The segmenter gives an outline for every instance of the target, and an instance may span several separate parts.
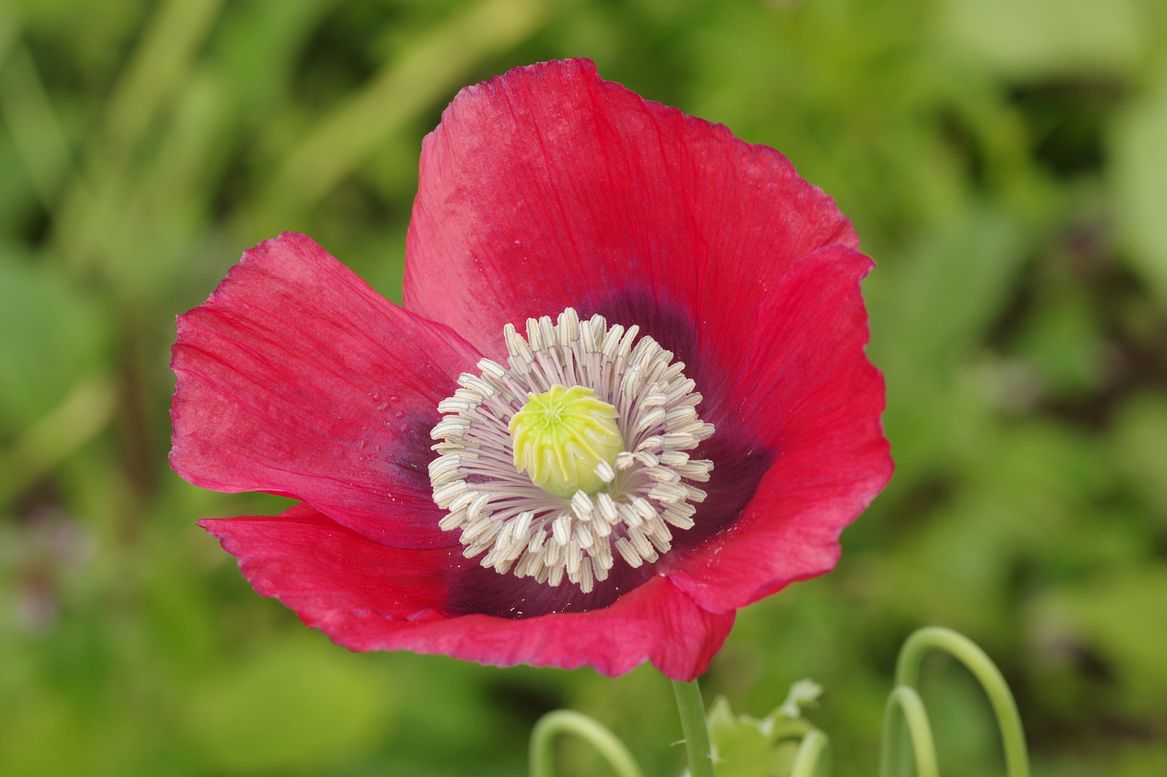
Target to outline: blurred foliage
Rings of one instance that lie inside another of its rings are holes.
[[[7,0],[0,8],[0,692],[0,773],[15,775],[514,775],[522,772],[526,733],[538,715],[562,704],[582,709],[622,733],[652,774],[677,774],[682,755],[669,686],[647,669],[610,682],[588,671],[495,670],[428,656],[351,654],[306,631],[290,612],[253,594],[195,517],[276,511],[276,498],[206,493],[183,483],[166,468],[172,316],[200,302],[244,248],[285,228],[309,232],[391,298],[397,298],[420,140],[458,88],[522,63],[570,55],[593,56],[605,76],[785,151],[805,176],[836,196],[880,266],[867,283],[875,359],[888,375],[887,426],[899,467],[891,488],[846,535],[840,569],[746,610],[704,685],[754,715],[774,708],[794,680],[811,675],[827,689],[809,717],[831,735],[837,774],[871,773],[897,645],[915,626],[934,622],[964,631],[994,655],[1017,692],[1039,776],[1167,774],[1167,219],[1167,5],[1158,0],[936,0],[602,1],[125,0]],[[939,666],[925,683],[947,775],[991,774],[997,766],[991,721],[971,680]],[[570,775],[601,769],[583,745],[562,744]]]

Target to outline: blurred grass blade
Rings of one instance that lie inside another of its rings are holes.
[[[55,224],[56,243],[71,263],[77,264],[89,257],[87,251],[95,248],[100,252],[105,236],[121,231],[120,204],[129,182],[126,172],[135,151],[167,99],[181,92],[174,86],[185,82],[196,50],[205,38],[223,0],[170,0],[157,11],[109,100],[102,129],[93,145],[87,149],[86,162],[68,189]]]
[[[0,68],[0,112],[8,125],[34,190],[46,208],[51,210],[70,156],[69,144],[35,64],[26,46],[18,41],[12,44],[10,57]]]
[[[222,0],[171,0],[159,9],[133,59],[110,99],[101,152],[118,156],[126,154],[139,142],[168,95],[176,95],[175,85],[184,82],[195,52],[204,39],[222,4]]]
[[[550,0],[485,0],[453,16],[387,63],[366,87],[344,100],[301,141],[271,184],[268,198],[294,209],[309,206],[347,176],[376,148],[383,138],[456,89],[483,58],[512,47],[532,33],[549,15]]]
[[[0,451],[0,470],[5,476],[0,482],[0,505],[19,493],[37,478],[56,466],[69,455],[94,438],[112,420],[116,404],[116,385],[110,376],[102,374],[91,377],[78,384],[55,409],[31,425],[12,443],[8,450]]]

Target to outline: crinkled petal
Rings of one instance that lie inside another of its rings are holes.
[[[351,529],[387,544],[409,547],[456,544],[457,536],[436,528],[442,514],[432,501],[427,466],[433,457],[429,432],[440,418],[435,406],[454,390],[458,373],[475,367],[479,354],[448,328],[423,319],[388,302],[306,236],[288,233],[250,249],[203,305],[180,317],[172,364],[178,379],[172,406],[173,433],[172,467],[191,483],[224,492],[263,491],[298,497]]]
[[[241,571],[259,594],[278,598],[297,612],[316,618],[312,624],[330,633],[343,629],[345,620],[370,615],[382,619],[407,621],[438,617],[445,610],[449,583],[467,564],[457,547],[409,549],[386,547],[346,528],[303,503],[278,516],[203,519],[198,524],[221,541],[224,549],[238,558]]]
[[[799,177],[788,160],[775,150],[739,141],[725,128],[646,100],[617,84],[601,80],[589,60],[570,60],[523,67],[459,93],[423,146],[418,193],[408,236],[404,293],[406,308],[455,328],[489,356],[502,354],[502,325],[574,307],[582,313],[604,312],[619,324],[638,324],[670,347],[688,337],[693,351],[725,362],[732,371],[738,349],[710,352],[739,342],[756,326],[757,308],[788,268],[801,258],[828,244],[857,245],[854,230],[829,197]]]
[[[406,306],[465,332],[480,350],[498,356],[502,324],[574,307],[584,315],[599,312],[618,324],[637,324],[680,358],[705,399],[699,412],[719,430],[699,451],[717,464],[694,530],[676,534],[676,552],[661,565],[702,605],[721,612],[746,604],[787,583],[830,570],[838,555],[838,534],[884,485],[892,470],[879,420],[884,394],[881,378],[862,353],[868,328],[857,280],[870,268],[850,224],[826,195],[800,178],[780,152],[738,141],[726,128],[684,115],[597,77],[593,63],[577,60],[524,67],[460,93],[423,146],[419,187],[407,245]]]
[[[510,620],[484,615],[471,615],[428,623],[418,629],[403,628],[392,634],[381,633],[382,625],[369,621],[354,626],[354,633],[368,637],[367,649],[407,649],[415,652],[440,654],[500,666],[520,664],[566,668],[589,666],[608,676],[621,675],[647,660],[672,680],[689,681],[702,674],[729,634],[734,621],[735,612],[712,613],[702,609],[664,577],[658,576],[621,597],[609,607],[581,613],[551,614],[523,620]]]
[[[715,611],[731,611],[777,591],[789,583],[832,570],[839,555],[838,535],[884,487],[892,474],[892,462],[880,422],[884,401],[883,378],[863,354],[869,331],[858,282],[872,266],[869,259],[848,249],[830,248],[802,260],[783,277],[758,315],[764,325],[731,380],[749,382],[755,398],[733,397],[724,401],[749,403],[720,409],[723,415],[751,419],[751,436],[738,439],[739,445],[759,444],[770,451],[770,460],[741,516],[722,526],[703,525],[698,532],[709,535],[706,541],[670,559],[669,578],[703,607]]]
[[[403,549],[385,547],[334,522],[304,505],[277,517],[252,517],[201,521],[201,525],[221,540],[225,550],[238,557],[242,572],[260,594],[275,597],[300,615],[304,622],[327,633],[335,642],[354,650],[405,650],[446,655],[503,667],[520,663],[570,668],[588,665],[609,676],[623,673],[647,660],[673,679],[689,680],[702,673],[730,631],[735,615],[706,613],[664,577],[656,577],[606,608],[584,613],[556,614],[518,620],[479,614],[451,613],[448,590],[471,565],[453,548]]]

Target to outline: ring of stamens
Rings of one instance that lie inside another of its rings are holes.
[[[438,524],[443,531],[459,531],[466,558],[479,557],[482,566],[557,587],[565,578],[586,593],[608,577],[618,555],[633,568],[656,561],[672,547],[673,531],[692,528],[697,505],[707,494],[693,483],[708,482],[713,462],[691,458],[688,453],[714,432],[714,426],[701,420],[696,409],[702,398],[684,372],[684,365],[649,336],[638,337],[638,326],[609,325],[601,315],[581,321],[574,309],[567,308],[554,324],[549,316],[527,320],[525,339],[510,323],[504,329],[509,369],[486,358],[478,363],[479,374],[462,373],[456,393],[437,405],[444,418],[431,431],[437,456],[428,467],[435,503],[447,513]],[[601,460],[595,472],[604,485],[592,495],[578,489],[569,499],[543,490],[515,468],[509,421],[533,395],[555,387],[587,386],[617,411],[617,423],[625,445],[612,466]]]

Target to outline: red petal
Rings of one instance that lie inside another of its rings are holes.
[[[323,630],[336,642],[354,650],[404,650],[440,654],[501,666],[523,663],[570,668],[589,665],[608,675],[622,674],[647,659],[673,679],[690,680],[702,673],[730,631],[734,614],[713,615],[701,609],[663,577],[657,577],[618,600],[613,606],[585,613],[558,614],[524,619],[509,619],[478,614],[461,615],[448,612],[447,593],[450,582],[470,565],[455,549],[405,550],[385,547],[348,530],[303,505],[277,518],[240,518],[200,522],[239,561],[242,572],[260,594],[276,597],[311,626]]]
[[[388,547],[370,540],[329,519],[307,505],[299,505],[276,517],[248,517],[202,520],[198,524],[222,541],[223,548],[238,558],[241,571],[260,595],[276,597],[306,617],[310,612],[316,620],[313,625],[330,632],[355,614],[373,614],[380,618],[405,620],[432,617],[445,608],[447,580],[466,563],[458,548],[401,549]]]
[[[721,411],[729,416],[750,419],[752,438],[773,451],[769,467],[740,518],[686,557],[673,558],[669,578],[703,607],[716,611],[731,611],[777,591],[789,583],[830,571],[839,556],[838,535],[888,483],[893,465],[879,419],[884,405],[883,377],[866,359],[867,319],[858,283],[873,264],[866,257],[843,248],[827,249],[796,264],[781,280],[757,317],[763,323],[732,382],[749,383],[753,400],[745,392],[724,401],[740,404]]]
[[[407,308],[457,329],[487,355],[502,354],[502,325],[574,306],[583,314],[601,311],[624,325],[636,323],[655,335],[673,318],[696,333],[697,345],[729,343],[755,325],[755,309],[785,271],[800,258],[827,244],[856,245],[854,230],[827,196],[798,177],[788,159],[770,148],[743,143],[724,128],[643,99],[619,85],[598,79],[593,62],[574,60],[523,67],[460,93],[443,115],[441,125],[424,141],[418,193],[408,236],[404,295]]]
[[[172,408],[174,431],[171,463],[177,472],[194,484],[223,491],[265,491],[299,497],[341,523],[369,537],[402,547],[452,544],[458,538],[437,528],[441,514],[432,501],[426,465],[433,459],[428,432],[440,418],[435,405],[454,390],[457,373],[474,367],[479,355],[453,332],[388,303],[308,237],[289,233],[249,250],[205,303],[179,318],[172,365],[178,377]]]
[[[469,615],[427,623],[414,628],[403,625],[391,632],[371,618],[351,625],[351,638],[361,644],[360,649],[405,649],[421,653],[444,654],[457,658],[500,666],[520,664],[566,668],[589,666],[608,676],[621,675],[647,660],[672,680],[690,681],[704,672],[732,629],[735,612],[716,614],[703,610],[665,578],[658,576],[621,597],[610,607],[582,613],[551,614],[528,619],[510,620],[486,615]],[[343,645],[348,643],[334,635]]]
[[[522,68],[459,94],[423,148],[419,189],[409,235],[405,288],[406,306],[463,331],[484,353],[500,354],[502,324],[575,306],[583,315],[599,311],[618,323],[637,324],[678,355],[706,398],[700,412],[719,429],[702,451],[717,462],[709,498],[698,512],[699,527],[679,536],[671,574],[706,607],[722,612],[834,566],[839,532],[884,485],[892,470],[878,418],[884,404],[882,379],[865,358],[866,318],[857,282],[871,262],[849,250],[858,244],[851,226],[825,194],[803,181],[778,151],[737,141],[728,130],[643,100],[621,86],[600,80],[590,62],[575,60]]]

